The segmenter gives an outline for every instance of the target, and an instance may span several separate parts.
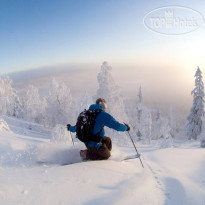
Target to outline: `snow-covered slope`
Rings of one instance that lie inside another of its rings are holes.
[[[114,146],[111,159],[104,161],[95,161],[81,162],[78,152],[78,150],[85,148],[83,144],[75,141],[75,147],[70,144],[66,144],[50,143],[50,136],[49,131],[37,125],[33,124],[27,126],[29,123],[10,118],[4,118],[12,131],[0,131],[0,203],[5,205],[9,204],[42,204],[47,205],[66,204],[109,204],[123,204],[158,205],[162,204],[183,205],[187,204],[200,205],[205,204],[205,150],[199,148],[199,142],[185,142],[179,141],[174,143],[174,147],[166,149],[158,149],[154,146],[137,145],[138,148],[142,155],[142,160],[146,168],[142,169],[139,159],[134,159],[126,161],[119,161],[125,155],[135,154],[135,150],[131,147],[126,147],[122,148]],[[69,165],[63,165],[68,163],[74,163]],[[47,163],[38,163],[43,161]]]

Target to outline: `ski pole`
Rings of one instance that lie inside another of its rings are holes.
[[[133,144],[136,151],[139,156],[139,159],[143,168],[144,168],[144,167],[139,154],[133,140],[129,132],[128,130],[128,132],[129,136]]]
[[[69,123],[67,126],[67,130],[71,133],[70,134],[72,141],[74,147],[75,147],[74,144],[73,138],[70,130],[69,130],[70,125],[71,126]],[[68,127],[68,126],[69,126],[69,127]]]
[[[70,134],[72,141],[74,147],[75,147],[73,139],[71,132],[70,133]]]

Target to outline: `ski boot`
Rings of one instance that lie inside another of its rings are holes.
[[[88,151],[89,150],[80,150],[80,155],[82,159],[82,161],[86,161],[90,158],[88,158],[88,153],[87,155]]]

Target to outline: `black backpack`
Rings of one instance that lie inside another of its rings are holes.
[[[81,141],[85,143],[89,142],[90,141],[100,142],[101,138],[101,137],[98,136],[98,132],[95,136],[93,133],[94,126],[95,124],[95,120],[98,114],[102,112],[102,110],[84,110],[84,111],[80,113],[77,119],[76,128],[76,137]]]

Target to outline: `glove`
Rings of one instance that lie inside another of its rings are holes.
[[[69,128],[72,126],[69,124],[67,124],[67,129],[69,132]]]
[[[127,127],[127,130],[125,131],[130,131],[130,126],[128,124],[124,123]]]

